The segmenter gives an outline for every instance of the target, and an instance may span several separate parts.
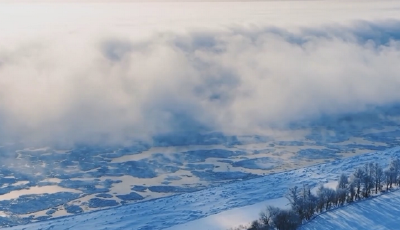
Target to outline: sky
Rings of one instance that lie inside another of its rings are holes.
[[[195,0],[86,0],[82,1],[76,0],[12,0],[0,0],[0,2],[4,2],[11,3],[15,2],[30,3],[38,3],[36,2],[43,3],[61,2],[66,3],[64,2],[71,3],[89,3],[87,2],[93,3],[91,2],[98,3],[100,2],[105,3],[112,3],[121,2],[125,3],[134,2],[138,2],[142,3],[149,2],[252,2],[273,1],[286,1],[284,0],[209,0],[205,1]]]
[[[3,141],[19,141],[51,144],[100,143],[120,143],[139,138],[148,138],[159,133],[189,131],[220,131],[237,134],[258,134],[272,127],[281,126],[297,120],[316,117],[322,114],[337,114],[362,111],[368,107],[398,103],[400,83],[400,4],[395,1],[347,2],[327,2],[296,2],[220,3],[184,3],[60,4],[6,4],[0,5],[0,105],[0,136]]]

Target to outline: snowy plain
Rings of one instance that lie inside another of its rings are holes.
[[[327,163],[289,171],[280,173],[272,174],[262,177],[218,186],[196,192],[183,194],[142,202],[127,205],[115,208],[62,218],[13,227],[8,229],[72,229],[78,227],[84,229],[119,229],[156,230],[174,227],[170,229],[183,229],[178,225],[216,214],[227,210],[259,203],[284,197],[286,190],[294,185],[301,185],[305,184],[314,187],[320,184],[324,184],[337,179],[341,173],[346,173],[350,174],[355,168],[369,162],[378,162],[386,166],[392,157],[400,157],[400,148],[396,147],[388,150],[356,156]],[[223,218],[217,218],[212,223],[220,229],[237,226],[238,223],[231,222],[227,223]],[[259,206],[254,206],[254,208],[259,208]],[[194,226],[199,226],[194,222]]]

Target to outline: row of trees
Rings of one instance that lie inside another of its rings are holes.
[[[350,176],[343,174],[339,178],[336,189],[328,188],[322,185],[317,189],[316,194],[312,193],[310,187],[306,185],[290,188],[286,196],[290,204],[290,209],[284,209],[268,206],[266,210],[260,214],[260,218],[252,222],[251,226],[240,226],[234,230],[270,230],[274,229],[281,230],[295,230],[303,223],[312,219],[317,214],[329,210],[334,207],[340,207],[347,203],[351,203],[358,200],[370,197],[373,193],[377,194],[381,192],[386,192],[395,185],[400,186],[400,160],[394,157],[390,162],[389,167],[385,170],[377,163],[367,163],[362,167],[357,168]]]

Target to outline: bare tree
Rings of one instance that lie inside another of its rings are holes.
[[[314,214],[316,210],[317,198],[312,194],[309,186],[304,185],[302,190],[301,193],[300,198],[301,202],[299,202],[299,205],[301,205],[301,212],[303,216],[299,218],[303,219],[310,220],[311,218]],[[299,213],[298,213],[299,215],[301,214]]]
[[[347,202],[349,203],[353,202],[356,194],[356,190],[355,190],[356,188],[354,183],[349,183],[348,191],[349,191]]]
[[[320,209],[321,212],[324,207],[326,209],[324,210],[329,210],[333,204],[336,204],[336,191],[330,188],[326,188],[322,186],[317,190],[317,196],[318,200],[317,205],[319,210]],[[321,206],[322,204],[322,208]]]
[[[361,190],[362,180],[364,177],[365,173],[363,169],[361,168],[357,168],[355,172],[352,175],[351,179],[352,183],[354,183],[356,190],[355,196],[357,200],[361,198]]]
[[[367,165],[369,164],[366,164],[365,172],[362,178],[361,179],[362,185],[362,189],[363,193],[362,194],[365,198],[369,197],[371,190],[373,187],[373,180],[371,176],[370,175],[370,171],[371,171]]]
[[[396,183],[394,184],[399,185],[399,182],[398,177],[400,173],[400,159],[396,158],[392,158],[391,162],[390,163],[390,168],[392,168],[392,183]]]
[[[368,163],[367,162],[364,166],[364,170],[365,174],[363,179],[364,193],[364,197],[369,197],[371,193],[371,191],[374,187],[373,172],[373,170],[374,166],[372,162]]]
[[[337,198],[338,204],[339,205],[344,205],[345,201],[346,203],[347,193],[347,188],[338,188],[336,191]]]
[[[374,188],[376,193],[382,190],[382,184],[386,182],[386,189],[392,188],[393,183],[400,184],[400,160],[397,158],[393,158],[390,163],[388,169],[384,170],[378,163],[368,163],[361,167],[356,169],[349,178],[343,173],[339,178],[336,190],[322,186],[318,187],[316,196],[311,193],[310,187],[303,185],[302,189],[296,186],[288,190],[286,197],[289,201],[291,205],[291,210],[283,210],[279,208],[268,206],[265,212],[261,212],[259,220],[253,221],[249,227],[241,226],[234,230],[270,230],[274,229],[283,230],[293,230],[300,226],[304,220],[310,220],[315,213],[330,209],[333,206],[339,206],[352,202],[356,199],[360,199],[363,197],[369,197]]]
[[[317,196],[316,211],[321,212],[322,212],[325,205],[325,203],[324,188],[322,184],[318,189],[317,192]]]
[[[378,163],[374,163],[372,169],[373,177],[375,189],[375,193],[377,194],[378,193],[378,189],[380,190],[381,188],[381,184],[383,179],[384,181],[384,173],[382,168]]]
[[[349,181],[348,182],[348,178],[345,174],[341,174],[340,178],[339,176],[339,181],[337,187],[337,188],[342,189],[346,189],[348,185]]]
[[[303,188],[300,192],[300,189],[296,186],[294,187],[289,189],[289,191],[287,195],[286,196],[290,203],[291,207],[291,208],[299,217],[301,221],[305,219],[305,215],[304,204],[306,197],[306,189],[304,185]]]
[[[297,205],[299,197],[299,190],[297,186],[294,187],[290,188],[289,189],[289,190],[287,194],[286,193],[286,198],[287,198],[293,209]]]
[[[260,213],[260,217],[259,222],[267,229],[268,229],[273,226],[273,219],[277,214],[280,210],[281,209],[271,206],[267,206],[266,211]]]
[[[264,226],[263,224],[256,220],[252,222],[250,226],[250,227],[247,228],[247,230],[267,230],[271,229],[267,226]]]
[[[386,191],[388,190],[390,185],[391,185],[392,181],[391,183],[392,178],[391,171],[388,169],[384,171],[384,174],[386,186]]]
[[[301,221],[297,214],[294,211],[290,210],[280,210],[274,218],[273,221],[276,228],[276,229],[281,230],[295,230],[301,225]]]

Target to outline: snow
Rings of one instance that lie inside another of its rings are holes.
[[[380,146],[396,146],[397,142],[390,138],[385,139],[385,133],[378,133],[383,141],[378,144],[367,141],[362,137],[369,132],[348,131],[347,141],[333,143],[329,137],[323,142],[314,129],[302,128],[302,132],[296,130],[293,138],[278,132],[278,136],[225,136],[218,134],[203,135],[200,139],[185,141],[214,144],[210,145],[198,145],[166,146],[138,144],[130,147],[105,148],[93,146],[85,146],[71,149],[67,154],[58,154],[59,150],[48,147],[25,150],[19,146],[10,144],[7,148],[0,149],[10,163],[2,165],[1,172],[4,177],[0,178],[3,200],[13,198],[7,205],[0,207],[8,216],[0,220],[2,226],[21,224],[68,215],[64,207],[79,205],[84,212],[93,211],[121,205],[195,191],[220,185],[309,166],[341,158],[372,151]],[[17,197],[21,195],[38,196],[34,199],[48,199],[56,197],[67,202],[62,204],[55,201],[53,206],[37,206],[33,209],[33,203],[20,203],[26,201]],[[130,194],[134,189],[144,199],[121,200],[117,196]],[[107,194],[116,202],[93,199],[99,194]],[[234,146],[225,144],[227,139],[237,139],[238,143]],[[176,141],[174,136],[169,139],[164,137],[163,142]],[[18,205],[18,214],[10,212]],[[26,212],[22,211],[25,204]]]
[[[210,225],[217,222],[226,227],[226,218],[235,216],[244,210],[234,209],[246,206],[252,211],[247,218],[237,220],[242,223],[253,218],[256,212],[261,211],[265,201],[283,198],[288,188],[295,185],[307,184],[314,187],[337,179],[342,172],[349,173],[356,167],[372,161],[386,165],[392,156],[400,156],[400,148],[396,147],[385,151],[356,156],[327,163],[280,173],[273,174],[249,180],[226,184],[195,192],[171,196],[153,200],[135,203],[109,209],[41,222],[34,223],[29,225],[13,227],[9,229],[45,229],[51,227],[55,229],[70,229],[78,226],[82,229],[120,229],[157,230],[175,226],[179,230],[180,225],[209,216],[216,216],[201,223]],[[225,215],[214,215],[228,210],[232,210]]]
[[[269,205],[285,209],[289,208],[287,198],[279,198],[273,199],[251,205],[246,206],[229,210],[213,215],[200,219],[183,224],[171,227],[165,230],[185,230],[189,229],[194,230],[198,229],[205,230],[215,230],[228,229],[232,227],[248,224],[254,220],[259,218],[260,212],[264,210]]]
[[[81,193],[80,192],[80,191],[74,189],[70,189],[62,188],[58,186],[44,186],[38,187],[40,186],[35,186],[27,189],[17,190],[12,191],[4,195],[0,195],[0,200],[6,200],[15,199],[23,195],[41,194],[48,193],[46,194],[51,194],[61,192]]]
[[[371,229],[388,230],[399,229],[400,215],[400,192],[398,189],[397,191],[388,193],[377,197],[359,202],[337,209],[327,212],[316,217],[315,219],[301,227],[301,230],[318,230],[322,229],[329,230],[348,230]]]

